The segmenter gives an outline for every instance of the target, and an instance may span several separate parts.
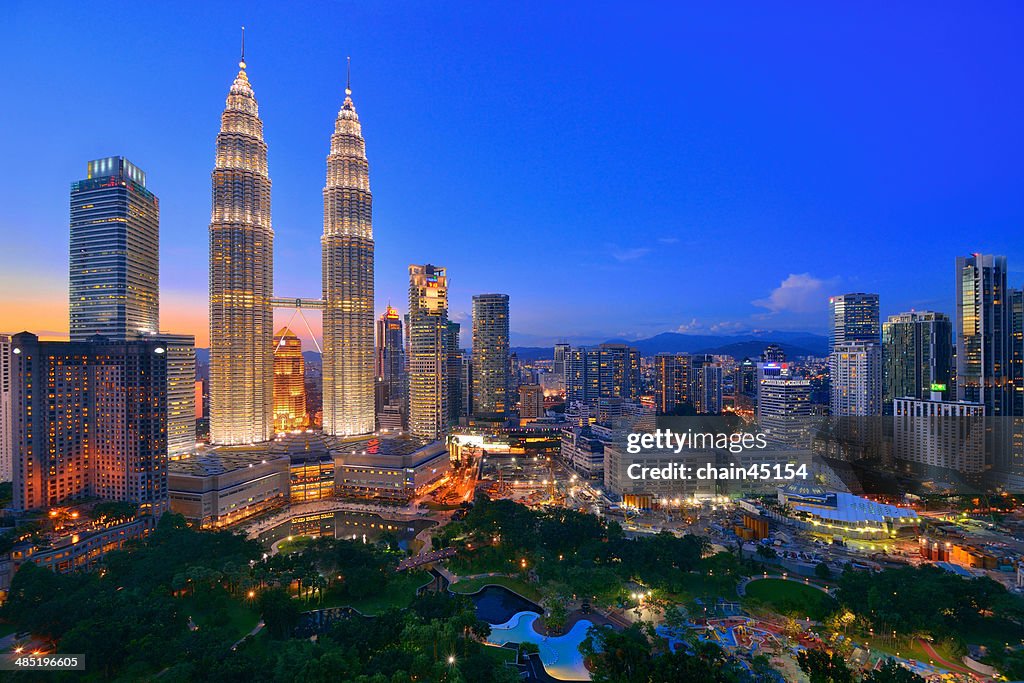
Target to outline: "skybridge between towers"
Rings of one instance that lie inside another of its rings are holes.
[[[292,309],[294,312],[289,320],[287,327],[290,327],[296,315],[300,317],[318,352],[322,353],[322,349],[308,322],[302,312],[304,310],[324,310],[325,303],[323,299],[280,297],[271,297],[271,306],[276,309]],[[280,343],[279,341],[278,347],[285,341],[283,336]]]

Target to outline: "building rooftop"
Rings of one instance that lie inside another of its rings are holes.
[[[836,507],[822,507],[798,504],[793,506],[794,510],[810,513],[820,518],[848,523],[865,522],[875,522],[879,523],[893,519],[905,519],[909,522],[917,519],[918,515],[915,510],[876,502],[846,492],[839,492],[829,495],[835,495]]]
[[[203,453],[168,461],[168,474],[195,476],[202,477],[219,475],[229,472],[252,467],[272,461],[284,456],[277,454],[270,454],[264,449],[254,449],[250,447],[244,450],[238,448],[222,449],[217,449]]]

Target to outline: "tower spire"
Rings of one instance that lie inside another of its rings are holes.
[[[241,56],[239,66],[242,70],[246,68],[245,55],[245,28],[243,25],[241,28]]]
[[[351,87],[351,57],[347,55],[347,74],[346,87],[345,92],[346,96],[350,96],[352,94]]]

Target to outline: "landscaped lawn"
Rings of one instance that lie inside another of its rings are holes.
[[[331,607],[349,606],[366,615],[377,615],[391,608],[404,608],[409,606],[415,597],[417,589],[431,581],[432,577],[428,572],[420,571],[398,573],[389,581],[384,591],[360,598],[353,598],[346,595],[327,592],[322,603],[317,600],[306,601],[303,610],[312,610]]]
[[[188,616],[201,628],[208,628],[212,626],[226,626],[239,638],[251,631],[256,625],[259,619],[259,611],[255,604],[244,603],[224,595],[213,597],[201,595],[181,597],[183,612]]]
[[[746,587],[746,600],[759,603],[779,612],[792,615],[799,618],[809,617],[813,620],[820,621],[833,612],[836,606],[835,600],[817,588],[793,581],[769,578],[752,581]]]
[[[534,585],[513,577],[497,576],[490,577],[480,577],[462,580],[450,586],[451,591],[463,594],[473,594],[485,586],[493,584],[502,586],[514,591],[526,598],[538,603],[542,598],[541,591]]]
[[[295,536],[288,540],[284,540],[279,543],[278,548],[278,552],[282,554],[288,554],[302,549],[309,545],[313,539],[308,536]]]

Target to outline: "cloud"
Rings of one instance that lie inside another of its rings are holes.
[[[721,321],[710,323],[706,323],[693,317],[689,322],[685,322],[679,325],[675,331],[680,333],[689,334],[701,332],[718,334],[739,332],[746,330],[748,324],[738,321]]]
[[[608,249],[611,257],[620,262],[632,261],[643,257],[653,250],[648,247],[643,247],[623,248],[613,244],[608,244]]]
[[[769,310],[772,314],[781,312],[798,313],[806,313],[818,311],[824,306],[827,297],[826,289],[835,285],[835,279],[825,280],[817,278],[808,273],[801,274],[790,274],[765,298],[752,301],[753,305]]]

